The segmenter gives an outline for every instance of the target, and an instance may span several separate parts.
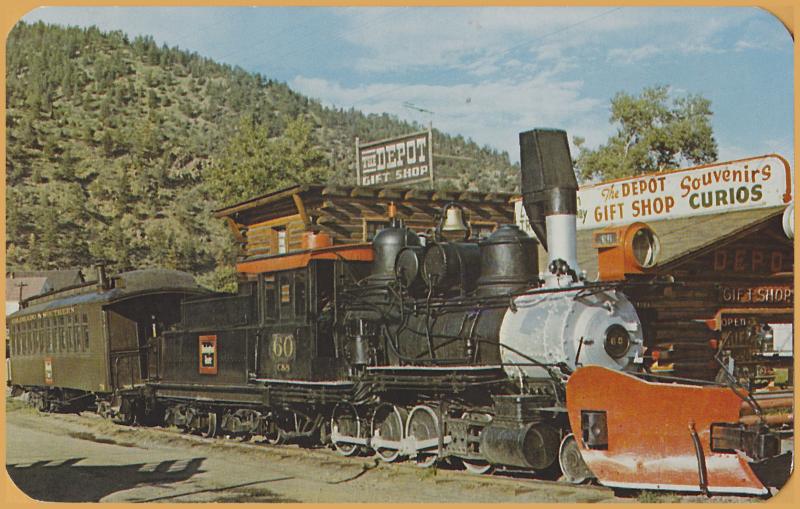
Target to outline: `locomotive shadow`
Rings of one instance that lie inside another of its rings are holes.
[[[182,482],[204,471],[199,469],[205,458],[194,458],[187,460],[168,460],[157,463],[144,463],[125,465],[78,465],[84,458],[72,458],[65,461],[40,461],[30,464],[7,464],[7,472],[18,488],[31,498],[40,501],[67,502],[97,502],[111,494],[146,484],[158,485]]]

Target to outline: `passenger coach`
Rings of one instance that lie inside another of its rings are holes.
[[[97,280],[28,299],[21,303],[22,308],[8,317],[10,354],[9,361],[10,380],[15,392],[28,391],[35,405],[42,410],[79,410],[92,407],[96,402],[101,411],[112,408],[115,394],[138,387],[148,378],[152,360],[148,355],[151,339],[180,319],[180,302],[185,296],[205,294],[190,274],[172,270],[156,269],[129,271],[109,279],[101,267]]]

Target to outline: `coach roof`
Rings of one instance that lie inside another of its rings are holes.
[[[170,292],[203,293],[209,292],[197,284],[191,274],[175,270],[163,269],[144,269],[120,273],[112,277],[113,287],[108,289],[102,289],[97,286],[97,282],[89,282],[83,285],[30,298],[24,301],[25,307],[9,316],[18,317],[68,306],[93,303],[108,304],[134,297],[143,295]]]

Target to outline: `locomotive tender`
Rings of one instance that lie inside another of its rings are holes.
[[[387,463],[407,458],[426,468],[443,459],[457,459],[471,472],[484,473],[495,467],[525,469],[548,477],[560,471],[573,483],[593,476],[609,486],[636,487],[638,474],[646,480],[638,485],[655,488],[766,493],[764,483],[748,465],[780,456],[775,436],[759,421],[747,427],[737,422],[742,395],[721,387],[699,388],[690,398],[714,402],[714,418],[705,419],[703,406],[687,405],[692,434],[677,420],[673,428],[681,429],[668,445],[648,452],[649,440],[658,441],[663,431],[657,424],[619,437],[618,430],[636,426],[613,385],[628,386],[631,405],[645,405],[674,389],[642,380],[644,344],[643,328],[634,308],[616,283],[583,281],[576,257],[576,183],[565,131],[535,130],[520,134],[523,202],[532,226],[548,253],[548,273],[537,274],[537,241],[512,225],[503,225],[483,240],[451,239],[441,224],[431,236],[410,231],[397,217],[368,244],[330,245],[323,235],[308,237],[308,250],[249,259],[236,294],[203,295],[184,289],[179,308],[147,344],[147,370],[142,370],[141,382],[117,391],[112,412],[124,421],[162,422],[209,436],[223,435],[245,439],[259,435],[271,443],[330,444],[343,456],[372,452]],[[697,461],[660,483],[661,463],[689,451]],[[633,471],[618,475],[631,450],[642,457]],[[36,380],[19,381],[15,374],[14,383],[35,390]],[[137,326],[147,329],[149,308]],[[724,476],[714,469],[724,463]]]

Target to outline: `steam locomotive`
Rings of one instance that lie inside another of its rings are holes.
[[[369,244],[327,245],[321,237],[310,240],[314,248],[258,259],[259,272],[240,282],[237,294],[190,295],[180,300],[180,321],[149,336],[144,346],[150,367],[145,382],[116,391],[111,410],[122,421],[161,422],[208,436],[263,437],[270,443],[329,444],[344,455],[373,453],[387,463],[408,458],[425,468],[447,458],[478,474],[498,468],[526,469],[547,477],[560,473],[575,483],[594,476],[607,485],[642,485],[679,489],[765,493],[768,476],[755,473],[752,464],[787,460],[780,452],[778,438],[760,421],[746,427],[738,421],[743,395],[724,387],[698,387],[693,401],[716,402],[712,410],[687,403],[694,434],[681,430],[668,449],[653,446],[657,459],[641,445],[660,440],[659,426],[620,438],[616,431],[638,424],[625,404],[646,405],[652,391],[656,398],[682,387],[643,379],[644,328],[618,283],[583,281],[576,257],[576,181],[564,131],[541,129],[520,133],[523,201],[531,224],[548,253],[548,272],[538,275],[537,241],[512,225],[503,225],[483,241],[469,240],[458,223],[458,204],[448,205],[433,235],[421,235],[405,227],[397,216]],[[666,482],[648,482],[664,472],[647,466],[687,451],[698,457],[695,468],[674,468]],[[620,477],[614,464],[626,461],[630,451],[645,455],[642,463]],[[629,387],[621,399],[616,387]],[[453,217],[457,228],[443,219]]]
[[[158,338],[159,372],[147,388],[166,409],[166,422],[209,435],[264,435],[272,442],[329,440],[341,454],[354,454],[369,447],[387,462],[408,456],[424,467],[445,456],[459,458],[469,469],[481,471],[499,465],[546,471],[555,465],[567,428],[563,379],[581,363],[635,371],[642,352],[642,329],[632,305],[616,287],[583,284],[578,277],[574,245],[577,182],[573,173],[565,134],[560,131],[534,131],[521,136],[525,198],[544,220],[535,224],[545,230],[552,272],[539,282],[536,241],[513,225],[502,226],[485,240],[446,239],[442,224],[427,243],[396,218],[373,239],[372,246],[330,246],[262,260],[262,272],[251,282],[241,284],[237,295],[184,300],[182,323]],[[364,261],[364,249],[371,251],[371,262]]]

